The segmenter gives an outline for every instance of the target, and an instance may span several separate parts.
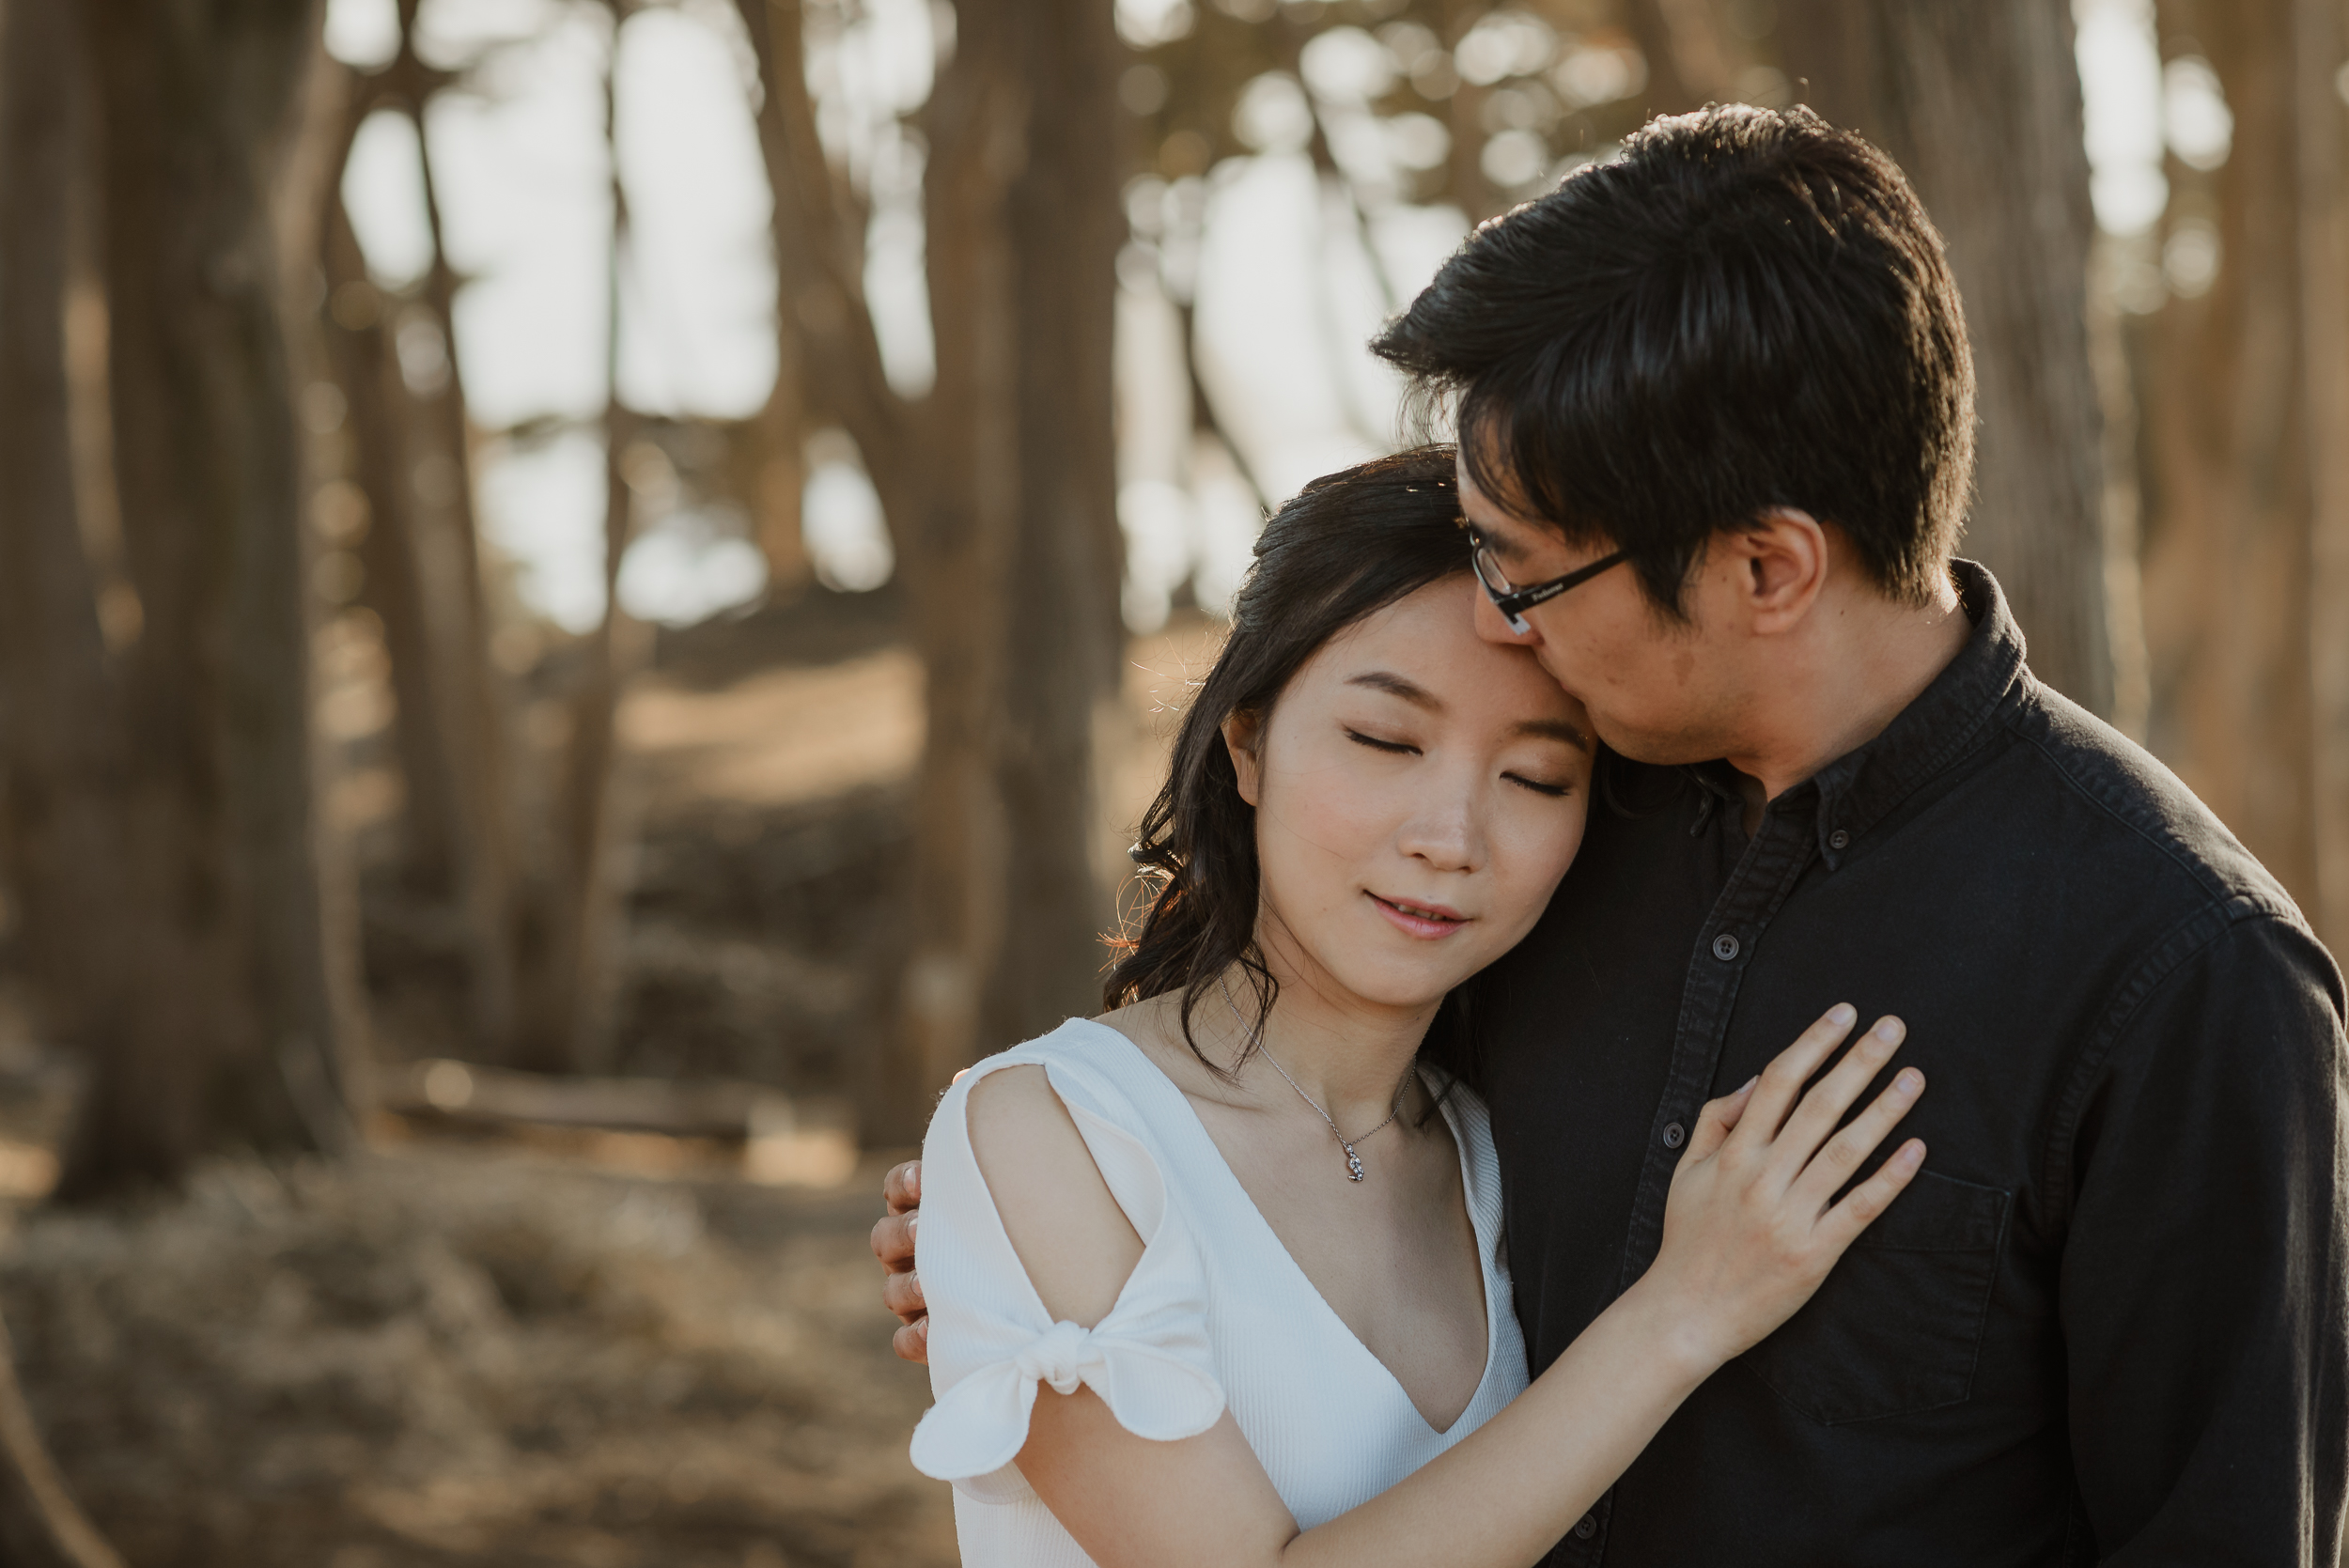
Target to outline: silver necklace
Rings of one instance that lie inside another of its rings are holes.
[[[1252,1027],[1246,1024],[1230,994],[1227,983],[1219,983],[1223,998],[1237,1022],[1247,1031],[1250,1048],[1263,1056],[1298,1095],[1327,1124],[1345,1154],[1349,1181],[1362,1183],[1366,1174],[1356,1147],[1397,1119],[1411,1074],[1409,1067],[1398,1080],[1388,1118],[1349,1141],[1325,1109],[1299,1086],[1271,1054],[1261,1039],[1262,1020]]]

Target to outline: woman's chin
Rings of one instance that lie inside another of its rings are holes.
[[[1352,948],[1344,963],[1327,966],[1336,980],[1363,1002],[1379,1008],[1410,1011],[1432,1007],[1455,986],[1482,968],[1491,955],[1448,945],[1440,960],[1420,945],[1388,941],[1362,942]]]

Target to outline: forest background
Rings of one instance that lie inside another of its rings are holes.
[[[1611,149],[1648,116],[1713,101],[1808,102],[1896,155],[1947,238],[1978,355],[1982,471],[1966,548],[2001,576],[2043,677],[2151,747],[2279,874],[2337,952],[2349,934],[2349,9],[2329,0],[0,0],[0,1297],[17,1380],[0,1379],[0,1560],[44,1564],[947,1563],[945,1502],[902,1457],[925,1385],[890,1360],[861,1241],[876,1176],[958,1064],[1092,1007],[1131,829],[1264,512],[1312,475],[1394,444],[1396,386],[1361,347],[1469,229]]]

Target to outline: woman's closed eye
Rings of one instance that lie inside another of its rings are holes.
[[[1549,782],[1512,771],[1503,773],[1503,778],[1531,791],[1548,798],[1563,798],[1573,793],[1574,785],[1569,782]]]
[[[1408,742],[1384,738],[1366,734],[1347,726],[1344,732],[1351,741],[1368,748],[1385,753],[1403,754],[1419,754],[1421,749],[1417,745]]]

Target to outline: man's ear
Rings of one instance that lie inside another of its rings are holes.
[[[1739,573],[1738,585],[1751,629],[1756,635],[1781,635],[1795,629],[1808,614],[1826,586],[1830,562],[1831,542],[1828,530],[1810,514],[1792,507],[1773,507],[1760,514],[1748,528],[1727,537]]]
[[[1260,752],[1263,731],[1261,716],[1252,712],[1235,712],[1223,721],[1221,731],[1236,770],[1238,792],[1243,800],[1253,808],[1259,803],[1261,771]]]

